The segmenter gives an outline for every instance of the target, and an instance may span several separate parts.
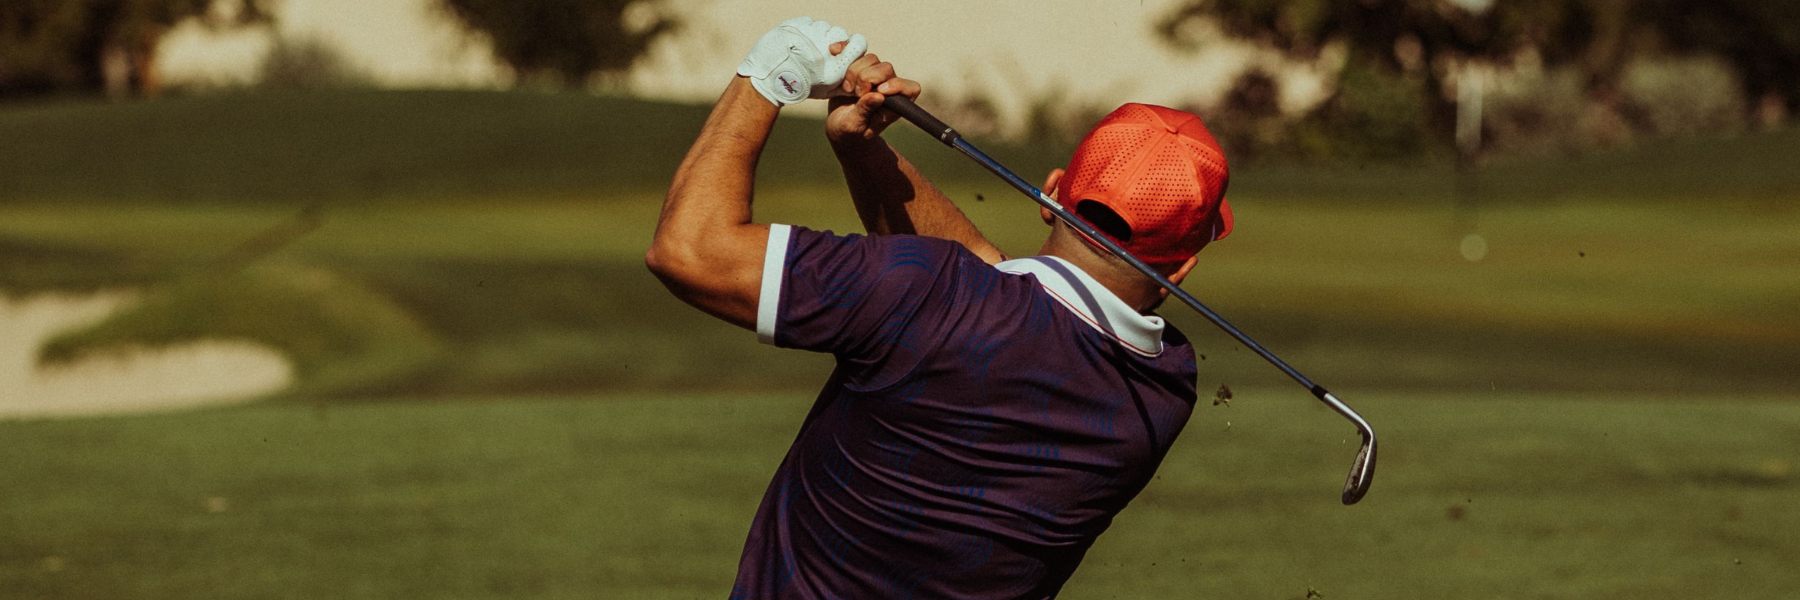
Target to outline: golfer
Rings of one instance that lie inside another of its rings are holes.
[[[1195,354],[1187,339],[1152,312],[1167,292],[1044,212],[1049,234],[1037,256],[1007,260],[942,194],[878,136],[897,117],[879,108],[887,94],[917,98],[921,88],[866,51],[866,42],[826,23],[798,17],[763,35],[726,89],[673,180],[646,264],[678,298],[778,346],[833,354],[837,364],[770,485],[752,522],[731,599],[1042,599],[1055,597],[1097,538],[1149,481],[1197,402]],[[1190,273],[1197,251],[1230,231],[1224,155],[1196,116],[1164,108],[1128,103],[1101,121],[1078,147],[1067,169],[1051,171],[1044,186],[1088,221],[1177,283]],[[753,223],[751,204],[755,167],[780,108],[812,98],[830,98],[827,131],[868,236]]]

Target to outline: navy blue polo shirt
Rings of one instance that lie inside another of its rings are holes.
[[[843,236],[776,224],[767,249],[757,325],[759,337],[775,346],[831,353],[838,362],[761,501],[745,547],[731,599],[1042,599],[1054,597],[1113,518],[1143,489],[1190,415],[1196,400],[1194,351],[1186,339],[1156,316],[1139,314],[1072,264],[1054,257],[1030,257],[990,265],[955,242],[920,236]]]

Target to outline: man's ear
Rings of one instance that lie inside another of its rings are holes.
[[[1174,272],[1166,274],[1169,281],[1179,286],[1185,278],[1197,264],[1198,256],[1196,255],[1189,258],[1183,263]],[[1171,293],[1168,289],[1159,287],[1157,291],[1159,298],[1165,298]]]
[[[1186,260],[1178,269],[1168,275],[1168,279],[1173,283],[1179,285],[1197,264],[1198,256],[1195,255]],[[1164,290],[1165,295],[1168,292]]]

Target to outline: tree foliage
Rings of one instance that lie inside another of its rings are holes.
[[[1650,15],[1658,15],[1656,30],[1673,51],[1713,54],[1723,57],[1736,68],[1746,98],[1753,102],[1774,101],[1785,103],[1789,113],[1800,112],[1800,3],[1792,0],[1644,0],[1645,9],[1639,12],[1640,19]]]
[[[678,21],[661,9],[662,0],[441,0],[443,5],[461,24],[490,38],[497,58],[511,67],[524,80],[546,81],[565,86],[579,86],[594,76],[618,75],[630,67],[657,39],[676,30]]]
[[[1622,78],[1635,58],[1662,55],[1709,55],[1721,57],[1735,71],[1750,109],[1776,102],[1793,112],[1800,109],[1800,3],[1792,0],[1492,0],[1471,10],[1469,0],[1187,0],[1156,23],[1156,32],[1174,46],[1196,46],[1214,30],[1299,60],[1315,60],[1330,48],[1347,52],[1342,84],[1353,78],[1386,78],[1396,85],[1415,87],[1419,96],[1419,125],[1441,140],[1447,139],[1455,115],[1451,90],[1459,69],[1472,62],[1504,70],[1526,61],[1548,68],[1573,68],[1581,73],[1589,96],[1600,105],[1617,102]],[[1354,121],[1369,116],[1340,96],[1325,106]],[[1391,104],[1375,108],[1392,113]]]
[[[190,18],[215,27],[232,27],[264,22],[270,17],[266,0],[0,0],[0,97],[66,92],[94,92],[107,88],[109,73],[132,92],[154,91],[157,83],[154,59],[157,46],[166,30]]]

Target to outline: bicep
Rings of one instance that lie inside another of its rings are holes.
[[[771,253],[771,227],[763,224],[746,224],[696,236],[690,240],[666,240],[659,237],[646,259],[650,269],[675,296],[705,312],[740,327],[754,330],[757,324],[758,306],[763,289],[766,257]]]

